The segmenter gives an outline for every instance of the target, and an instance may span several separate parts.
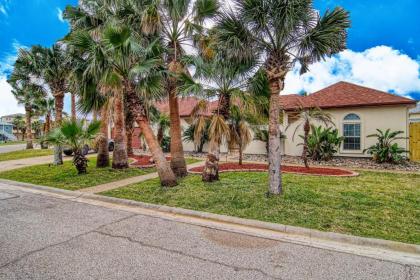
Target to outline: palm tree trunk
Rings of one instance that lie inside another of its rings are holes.
[[[27,137],[26,144],[26,149],[33,149],[33,141],[32,128],[31,117],[32,111],[31,106],[27,106],[25,109],[26,125],[26,139]]]
[[[308,137],[310,129],[310,124],[308,120],[306,120],[304,126],[304,141],[303,145],[302,158],[304,162],[305,167],[308,168],[309,168],[307,155],[308,151]]]
[[[154,160],[156,167],[162,186],[170,187],[177,186],[176,177],[167,161],[161,148],[155,136],[147,118],[145,110],[139,98],[135,92],[130,92],[127,98],[128,100],[129,109],[132,113],[137,122],[147,144]]]
[[[160,146],[157,141],[149,124],[146,118],[142,117],[136,119],[138,124],[142,130],[143,134],[151,153],[154,160],[161,183],[162,186],[168,187],[172,187],[177,185],[176,179],[175,175],[169,165]]]
[[[163,138],[164,134],[163,136],[163,130],[161,126],[159,126],[157,133],[157,140],[160,146],[161,145],[162,145]]]
[[[55,123],[56,127],[57,127],[61,126],[62,120],[62,115],[64,104],[64,92],[61,90],[57,90],[54,94],[55,101],[56,119]],[[54,160],[53,164],[56,165],[61,165],[63,164],[62,153],[62,147],[58,145],[54,146]]]
[[[179,113],[179,106],[177,94],[176,89],[176,82],[175,78],[168,78],[169,103],[170,115],[170,128],[171,140],[170,144],[171,160],[171,167],[177,177],[184,177],[188,174],[185,160],[182,140],[181,129],[181,123]]]
[[[220,144],[212,143],[210,147],[202,174],[202,181],[205,182],[209,182],[218,181],[219,179],[219,166]]]
[[[48,134],[50,132],[51,124],[51,116],[49,112],[46,116],[45,129],[45,134]]]
[[[71,117],[74,122],[77,118],[76,111],[76,97],[74,93],[71,93]]]
[[[134,153],[133,150],[132,142],[134,125],[134,118],[132,113],[130,110],[126,110],[125,115],[126,136],[127,140],[127,153],[128,155],[132,155]],[[126,97],[125,102],[125,104],[124,102],[126,108],[128,108],[127,99]]]
[[[279,116],[280,112],[279,107],[280,91],[282,82],[278,79],[274,79],[269,81],[270,91],[270,97],[269,120],[269,152],[268,156],[269,168],[269,192],[272,194],[281,194],[282,192],[281,162],[280,136],[279,121]]]
[[[96,167],[101,168],[109,167],[110,163],[108,144],[108,127],[109,121],[108,109],[106,105],[103,105],[102,109],[101,110],[101,125],[100,134],[98,140],[98,150]]]
[[[125,127],[125,118],[124,109],[123,92],[121,89],[115,91],[114,96],[114,142],[115,144],[113,153],[112,168],[117,169],[121,169],[128,168],[127,143]]]
[[[87,164],[88,160],[86,158],[80,150],[75,150],[74,152],[73,163],[77,170],[79,175],[82,174],[86,174],[87,172]]]

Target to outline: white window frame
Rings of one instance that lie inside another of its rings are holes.
[[[341,126],[341,136],[344,137],[344,125],[349,124],[359,124],[360,126],[360,149],[354,150],[345,149],[344,146],[344,139],[340,149],[341,153],[354,154],[363,154],[363,148],[364,144],[363,137],[363,125],[361,113],[349,112],[343,116]],[[360,118],[357,120],[345,120],[346,117],[352,114],[356,115]]]

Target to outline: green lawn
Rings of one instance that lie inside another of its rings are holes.
[[[104,195],[209,212],[284,224],[362,236],[393,240],[411,243],[420,244],[420,174],[381,173],[377,172],[361,172],[360,176],[343,178],[335,177],[321,177],[284,174],[284,196],[267,196],[267,173],[251,173],[221,173],[221,181],[214,183],[203,183],[200,176],[192,175],[182,180],[179,186],[171,189],[161,188],[157,179],[151,180],[130,186],[102,193]]]
[[[1,153],[0,156],[0,161],[14,160],[28,158],[43,156],[52,155],[54,150],[50,149],[32,149],[30,150],[24,150],[16,151],[5,153]]]
[[[154,168],[143,169],[131,168],[124,170],[114,170],[110,168],[96,168],[96,158],[90,158],[89,161],[88,174],[82,175],[77,175],[77,172],[71,161],[65,161],[63,166],[37,165],[4,172],[0,172],[0,178],[52,187],[70,190],[75,190],[95,186],[101,184],[120,180],[131,177],[143,175],[155,171]]]

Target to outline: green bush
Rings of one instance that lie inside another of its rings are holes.
[[[170,147],[171,137],[167,136],[163,136],[161,144],[162,151],[165,152],[170,152]]]
[[[396,140],[401,139],[407,139],[404,137],[399,137],[397,136],[405,132],[401,131],[392,131],[388,129],[384,131],[377,129],[378,133],[369,135],[366,137],[376,137],[378,142],[363,151],[371,155],[376,162],[381,163],[399,163],[405,160],[407,158],[402,155],[408,152],[400,147],[399,147],[397,143],[392,143]]]
[[[327,161],[331,159],[335,153],[337,153],[340,146],[343,140],[343,137],[339,137],[337,129],[328,128],[324,128],[321,126],[316,127],[313,125],[311,125],[311,131],[308,137],[308,156],[314,160],[320,161],[322,160]]]

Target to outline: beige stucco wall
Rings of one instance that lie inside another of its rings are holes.
[[[379,107],[367,107],[353,108],[333,109],[323,110],[331,114],[333,121],[341,137],[343,132],[343,119],[347,114],[354,113],[358,115],[361,119],[361,149],[357,151],[346,151],[341,148],[337,156],[365,157],[370,156],[363,153],[363,150],[376,143],[376,138],[366,138],[367,135],[375,133],[377,128],[384,130],[389,128],[392,130],[400,130],[404,131],[403,137],[408,137],[408,108],[405,106],[383,106]],[[298,156],[302,154],[302,146],[297,144],[303,142],[298,135],[304,134],[300,127],[293,140],[293,134],[299,122],[289,123],[286,115],[283,123],[280,127],[282,132],[287,136],[283,142],[282,153],[287,155]],[[252,141],[250,145],[245,149],[244,153],[249,154],[266,154],[265,143],[260,141]],[[194,151],[194,143],[183,142],[184,150],[190,152]],[[403,148],[408,150],[408,139],[398,140],[398,144]],[[188,127],[188,119],[181,118],[181,123],[184,130]],[[221,152],[227,152],[227,148],[224,144],[221,149]],[[204,152],[207,151],[208,145],[204,145]]]
[[[341,146],[338,156],[364,157],[369,156],[363,153],[363,150],[376,143],[376,138],[368,138],[365,136],[376,133],[376,129],[386,130],[387,129],[404,131],[404,133],[400,136],[408,138],[408,108],[404,106],[382,106],[380,107],[371,107],[351,108],[335,109],[323,110],[326,112],[330,113],[336,128],[337,128],[341,137],[343,134],[343,120],[346,115],[352,113],[357,114],[361,119],[361,149],[357,151],[345,151]],[[302,150],[302,146],[296,145],[302,141],[301,138],[296,136],[303,133],[302,129],[299,129],[295,136],[295,140],[292,142],[293,133],[298,123],[298,121],[289,125],[285,132],[287,139],[285,142],[285,148],[286,154],[296,156],[301,154]],[[396,142],[403,148],[408,150],[408,139],[401,139]]]

